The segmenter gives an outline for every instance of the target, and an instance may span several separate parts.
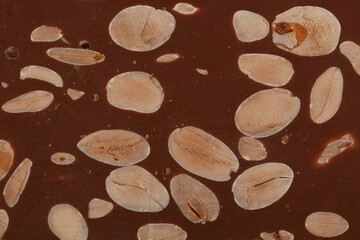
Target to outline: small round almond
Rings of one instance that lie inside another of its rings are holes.
[[[157,111],[163,103],[164,97],[164,92],[160,84],[156,78],[149,74],[144,72],[135,71],[133,72],[126,72],[118,75],[114,77],[108,82],[106,87],[107,93],[107,98],[110,104],[115,107],[121,109],[125,110],[129,110],[142,113],[153,113]]]
[[[55,152],[51,157],[51,161],[56,164],[59,165],[67,165],[72,164],[75,160],[75,156],[71,155],[73,154],[62,152]]]
[[[175,19],[172,14],[164,10],[157,10],[153,7],[142,5],[138,5],[123,9],[114,17],[109,26],[109,32],[113,41],[120,46],[128,50],[140,52],[153,50],[159,47],[169,40],[175,28]]]
[[[178,3],[174,6],[173,10],[178,13],[185,15],[191,15],[198,11],[199,9],[188,3]]]
[[[235,30],[238,39],[243,42],[252,42],[263,39],[268,35],[269,31],[269,24],[267,20],[259,14],[244,10],[240,10],[235,13],[233,17],[233,26]]]
[[[327,238],[339,236],[348,230],[349,226],[348,222],[341,216],[337,214],[329,212],[314,212],[307,217],[305,221],[305,226],[308,231],[314,235],[319,237],[323,237]]]

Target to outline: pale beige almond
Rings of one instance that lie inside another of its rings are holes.
[[[0,181],[7,175],[9,171],[13,164],[14,155],[14,151],[10,143],[5,140],[1,140],[0,138]]]
[[[279,230],[279,231],[277,234],[276,232],[270,233],[264,232],[260,234],[260,237],[264,240],[294,240],[294,235],[291,233],[287,231],[283,230]]]
[[[30,37],[31,41],[36,42],[53,42],[58,40],[62,38],[63,36],[62,30],[60,28],[51,26],[42,25],[37,28],[33,30]]]
[[[168,142],[168,148],[171,155],[178,164],[188,171],[199,176],[216,181],[226,181],[230,179],[231,172],[236,172],[239,167],[239,162],[235,155],[223,142],[202,130],[198,128],[189,126],[181,128],[178,128],[173,131],[169,137]]]
[[[89,207],[88,213],[88,217],[91,219],[100,218],[105,216],[111,212],[113,208],[114,207],[112,203],[101,199],[95,198],[89,202],[88,209]]]
[[[157,62],[162,63],[166,63],[173,62],[181,57],[180,56],[180,55],[176,53],[168,53],[170,54],[166,54],[162,55],[156,59]]]
[[[19,165],[15,170],[7,182],[4,188],[3,193],[4,199],[7,205],[12,208],[16,205],[27,184],[30,174],[32,165],[32,161],[26,157]]]
[[[242,157],[243,158],[248,161],[259,161],[265,159],[267,156],[267,151],[262,142],[259,140],[252,137],[241,137],[239,141],[238,148],[239,152]]]
[[[9,225],[9,218],[7,213],[6,210],[2,209],[0,209],[0,239],[4,239],[3,238],[6,232]]]
[[[151,174],[143,168],[136,166],[126,166],[112,171],[106,179],[106,190],[111,199],[116,203],[126,209],[137,212],[159,212],[166,208],[169,202],[169,195],[165,187]]]
[[[241,103],[235,113],[235,124],[239,131],[248,136],[256,137],[257,138],[270,136],[276,134],[292,122],[297,115],[300,109],[300,102],[299,98],[293,96],[289,90],[278,88],[273,88],[275,89],[262,90],[253,94]]]
[[[331,119],[335,115],[339,108],[342,100],[343,90],[343,77],[340,69],[336,67],[330,67],[317,79],[311,91],[310,100],[310,115],[312,120],[317,124],[321,124]]]
[[[191,15],[198,11],[199,9],[188,3],[183,3],[183,2],[181,3],[177,3],[173,8],[174,11],[181,14],[186,15]]]
[[[208,75],[209,74],[207,70],[205,69],[199,68],[194,69],[200,74],[203,75]]]
[[[327,145],[321,154],[321,155],[317,161],[320,164],[326,164],[332,159],[344,151],[354,146],[355,142],[355,137],[351,134],[345,134],[345,135],[338,139],[332,141],[328,144]]]
[[[75,160],[75,156],[72,155],[72,154],[64,152],[55,152],[51,157],[51,161],[56,164],[59,165],[67,165],[72,164]]]
[[[360,75],[360,46],[355,43],[351,41],[346,41],[340,44],[340,50],[343,55],[349,60],[357,74]]]
[[[182,229],[178,226],[174,224],[162,223],[158,223],[156,224],[147,224],[139,228],[137,232],[137,236],[138,240],[185,240],[187,237],[187,233]]]
[[[20,74],[20,79],[23,80],[30,78],[39,80],[50,83],[57,87],[62,87],[63,85],[63,81],[59,74],[58,74],[54,71],[48,68],[40,66],[32,65],[31,65],[21,69]]]
[[[8,84],[5,82],[1,82],[1,86],[5,89],[8,88],[9,84]]]
[[[52,58],[58,61],[69,64],[81,66],[79,65],[91,65],[99,63],[104,61],[105,60],[105,56],[104,55],[92,50],[85,49],[69,48],[59,47],[55,47],[47,50],[47,55]]]
[[[153,7],[141,5],[137,5],[123,9],[114,17],[109,26],[109,32],[113,41],[120,46],[128,50],[140,52],[153,50],[159,47],[169,40],[175,28],[176,22],[174,16],[170,13],[164,10],[157,10]]]
[[[52,207],[48,215],[48,224],[52,232],[61,240],[86,240],[88,237],[88,227],[83,217],[79,211],[78,211],[72,206],[68,204],[59,204]]]
[[[170,185],[171,194],[180,210],[186,218],[190,221],[194,223],[201,223],[212,222],[216,220],[219,214],[220,210],[220,205],[218,200],[214,193],[207,187],[203,184],[197,180],[185,174],[181,174],[172,178]]]
[[[256,13],[244,10],[240,10],[235,13],[233,17],[233,26],[235,30],[236,35],[239,40],[243,42],[252,42],[263,39],[268,35],[270,26],[268,21],[260,15]]]
[[[71,99],[75,101],[76,100],[80,99],[85,93],[84,91],[77,90],[70,88],[68,89],[67,90],[67,94]]]
[[[349,229],[349,225],[347,221],[341,216],[337,214],[329,212],[314,212],[307,217],[305,221],[305,226],[308,231],[314,235],[319,237],[323,237],[327,238],[339,236],[345,232]]]
[[[268,54],[241,54],[238,60],[238,66],[241,72],[247,75],[248,77],[256,82],[269,86],[274,87],[278,87],[286,85],[291,79],[294,73],[294,71],[291,62],[284,58],[276,55]]]
[[[21,95],[3,104],[2,108],[5,112],[12,113],[18,113],[37,112],[41,111],[45,109],[49,106],[50,106],[54,98],[53,94],[49,92],[41,90],[35,90],[37,91],[32,91]]]
[[[124,130],[101,130],[90,134],[86,136],[79,141],[77,145],[78,149],[80,150],[89,157],[101,162],[111,165],[116,166],[123,166],[135,164],[144,160],[150,153],[150,147],[147,141],[141,136],[133,132]]]
[[[337,18],[330,12],[324,8],[313,6],[296,6],[276,16],[276,20],[272,23],[273,35],[273,41],[276,46],[283,50],[302,56],[317,56],[326,55],[334,51],[338,44],[341,30],[341,26]]]
[[[246,170],[236,178],[232,186],[232,190],[235,202],[242,208],[248,210],[255,210],[264,208],[276,202],[287,192],[291,185],[294,177],[292,169],[287,165],[280,163],[265,163],[250,168]]]
[[[135,71],[133,72],[126,72],[118,75],[114,77],[108,82],[106,87],[107,93],[107,98],[110,104],[115,107],[121,109],[125,110],[129,110],[142,113],[153,113],[157,111],[161,106],[163,102],[164,98],[164,92],[160,84],[156,78],[149,74],[144,72]]]

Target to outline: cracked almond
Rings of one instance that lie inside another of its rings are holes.
[[[261,141],[257,139],[250,137],[241,137],[239,141],[238,148],[239,152],[242,157],[243,158],[248,161],[259,161],[265,159],[267,155],[267,153],[266,149]]]
[[[137,212],[159,212],[166,208],[169,202],[169,195],[165,187],[151,174],[143,168],[136,166],[126,166],[112,171],[106,179],[106,190],[111,199],[116,203],[126,209]]]
[[[325,148],[322,152],[318,160],[316,161],[320,164],[326,164],[332,159],[344,151],[354,146],[355,142],[355,137],[351,134],[345,134],[345,135],[338,139],[334,140],[327,144]]]
[[[314,235],[319,237],[323,237],[327,238],[334,237],[341,235],[349,229],[349,225],[347,221],[341,216],[337,214],[330,212],[314,212],[307,217],[305,221],[305,226],[308,231]]]
[[[67,94],[71,99],[75,101],[81,98],[85,93],[84,91],[77,90],[70,88],[68,89],[67,90]]]
[[[150,147],[147,141],[141,136],[133,132],[124,130],[101,130],[90,134],[86,136],[79,141],[77,145],[78,149],[82,151],[87,156],[96,160],[110,165],[117,166],[123,166],[135,164],[144,160],[149,155],[150,151]]]

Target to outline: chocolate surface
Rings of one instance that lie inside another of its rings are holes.
[[[242,43],[237,40],[232,24],[233,13],[242,9],[255,12],[263,16],[271,23],[276,15],[292,7],[315,4],[332,12],[339,20],[342,27],[340,42],[350,40],[360,44],[360,33],[357,29],[360,24],[359,12],[360,1],[319,0],[315,2],[307,0],[280,1],[266,0],[239,1],[233,0],[216,1],[196,0],[189,2],[200,9],[196,14],[187,16],[177,14],[171,10],[178,1],[152,1],[78,0],[71,1],[17,0],[0,0],[0,80],[9,84],[8,89],[0,88],[0,104],[29,91],[44,90],[54,94],[54,100],[51,106],[41,112],[13,114],[0,111],[0,138],[9,141],[15,150],[14,164],[8,175],[0,183],[1,190],[13,171],[26,156],[34,162],[28,183],[16,206],[8,208],[1,196],[0,207],[8,212],[10,222],[4,240],[24,239],[34,240],[57,239],[48,226],[47,217],[52,206],[63,203],[71,204],[82,213],[89,228],[89,240],[135,239],[138,228],[148,223],[173,223],[185,230],[189,239],[255,239],[264,231],[273,232],[283,229],[293,233],[296,239],[319,239],[305,230],[305,219],[311,213],[321,211],[338,213],[349,222],[349,230],[342,235],[333,239],[358,239],[360,235],[360,174],[359,147],[341,154],[326,165],[320,167],[316,165],[317,158],[328,142],[349,132],[360,139],[359,108],[360,78],[338,48],[329,55],[317,57],[300,57],[279,49],[273,44],[270,33],[265,39],[251,43]],[[288,192],[277,202],[266,208],[252,211],[244,210],[236,205],[231,189],[233,181],[241,172],[260,163],[244,161],[237,150],[238,139],[243,135],[237,130],[234,121],[235,111],[241,102],[256,91],[269,88],[251,80],[238,69],[237,62],[239,55],[244,53],[270,53],[285,57],[293,64],[295,75],[285,87],[301,100],[301,109],[294,121],[279,133],[261,140],[266,145],[268,157],[262,162],[280,162],[289,165],[295,173],[294,180]],[[163,211],[156,213],[139,213],[130,211],[116,205],[110,215],[97,219],[88,219],[88,202],[94,197],[110,201],[105,189],[105,179],[115,167],[93,160],[82,153],[76,146],[81,136],[103,129],[122,129],[132,131],[144,136],[148,133],[151,150],[149,157],[139,164],[153,174],[169,190],[170,179],[177,174],[188,173],[216,193],[221,206],[217,221],[194,225],[182,215],[172,198],[169,204]],[[169,135],[175,128],[189,125],[199,127],[224,142],[239,157],[240,169],[226,182],[216,182],[192,175],[178,165],[170,156],[167,143]],[[158,9],[165,8],[176,17],[176,28],[169,41],[157,49],[147,52],[131,52],[113,43],[108,31],[109,23],[120,10],[137,4],[150,5]],[[161,108],[153,114],[143,114],[117,109],[108,103],[106,97],[106,84],[113,76],[128,71],[143,71],[154,75],[164,89],[165,97]],[[314,82],[330,66],[339,66],[344,77],[343,99],[339,110],[333,118],[324,124],[318,125],[311,121],[309,111],[310,92]],[[68,47],[79,48],[82,40],[88,41],[89,49],[105,54],[105,61],[96,65],[76,67],[56,61],[46,55],[46,50],[52,47]],[[64,88],[59,88],[38,80],[19,80],[19,71],[27,65],[40,65],[56,71],[64,80]],[[30,42],[30,33],[43,24],[61,28],[69,45],[60,40],[48,43]],[[56,152],[68,152],[77,157],[73,165],[59,166],[50,161],[50,156]],[[157,63],[156,58],[167,53],[179,53],[182,57],[175,62],[166,64]],[[72,88],[86,92],[83,97],[74,102],[66,94],[66,88]],[[4,51],[9,47],[18,48],[18,59],[8,59]],[[207,69],[209,74],[205,76],[196,72],[195,68]],[[284,135],[290,136],[287,144],[281,144]],[[169,176],[165,172],[166,167],[172,169]]]

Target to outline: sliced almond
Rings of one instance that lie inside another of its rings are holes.
[[[48,224],[52,232],[61,240],[86,240],[88,237],[88,227],[83,217],[79,211],[78,211],[72,206],[68,204],[59,204],[52,207],[48,215]]]
[[[104,55],[92,50],[84,49],[70,48],[58,47],[54,47],[56,48],[51,48],[47,50],[47,55],[52,58],[61,62],[74,65],[91,65],[99,63],[104,61],[105,60],[105,56]]]
[[[189,127],[179,128],[174,130],[169,137],[168,142],[168,148],[171,155],[178,164],[188,171],[199,176],[216,181],[226,181],[230,179],[231,172],[236,172],[239,167],[239,163],[234,153],[222,142],[199,128],[188,126]]]
[[[151,174],[143,168],[136,166],[127,166],[113,170],[106,179],[106,190],[112,200],[124,208],[137,212],[158,212],[166,208],[169,202],[169,195],[165,187]]]
[[[89,202],[89,207],[88,205],[89,210],[88,213],[88,217],[91,219],[100,218],[105,216],[111,212],[113,208],[114,207],[112,203],[101,199],[95,198]]]
[[[178,3],[174,6],[173,10],[178,13],[185,15],[191,15],[198,11],[199,9],[188,3]]]
[[[83,91],[77,90],[70,88],[67,90],[67,94],[73,101],[74,99],[74,101],[79,99],[86,93]]]
[[[239,69],[251,79],[255,81],[263,84],[268,86],[277,87],[283,86],[287,84],[293,76],[294,72],[291,62],[284,58],[276,55],[268,54],[241,54],[238,60],[238,65]]]
[[[158,223],[156,224],[147,224],[143,226],[138,229],[137,236],[138,240],[186,240],[187,236],[187,233],[182,229],[178,226],[174,224],[162,223]]]
[[[289,90],[278,88],[263,90],[252,95],[242,102],[236,111],[235,116],[235,123],[239,131],[248,136],[257,137],[266,137],[275,134],[280,131],[293,121],[300,109],[300,102],[299,98],[293,96]]]
[[[317,161],[320,164],[324,164],[328,163],[331,159],[335,157],[344,151],[350,148],[355,145],[355,140],[352,134],[346,134],[339,139],[338,139],[331,141],[325,148],[321,154],[321,155]]]
[[[340,69],[336,67],[330,67],[317,79],[311,91],[310,100],[310,114],[311,118],[315,123],[320,124],[325,122],[331,119],[335,115],[339,108],[342,100],[343,88],[343,77]]]
[[[348,222],[341,216],[337,214],[329,212],[314,212],[307,217],[305,221],[305,226],[308,231],[314,235],[319,237],[323,237],[327,238],[339,236],[348,230],[349,226]]]
[[[205,69],[199,68],[194,69],[200,74],[203,75],[208,75],[208,71]]]
[[[14,151],[10,143],[4,140],[0,140],[0,180],[2,180],[8,173],[13,164],[14,155]]]
[[[9,218],[7,212],[5,210],[1,209],[0,212],[0,239],[4,239],[3,238],[7,230],[9,223]]]
[[[58,74],[54,71],[48,68],[40,66],[32,65],[22,68],[20,72],[20,79],[23,80],[29,78],[36,79],[50,83],[56,86],[57,87],[62,87],[63,85],[63,81],[59,74]]]
[[[67,165],[72,164],[75,160],[75,156],[74,156],[71,154],[63,152],[55,152],[51,157],[51,161],[56,164],[59,165]]]
[[[176,53],[168,53],[170,54],[165,54],[157,58],[156,61],[160,63],[166,63],[173,62],[179,58],[180,58],[180,55]]]
[[[263,39],[268,35],[270,26],[268,21],[260,15],[256,13],[244,10],[240,10],[235,13],[233,17],[233,26],[235,30],[236,35],[239,40],[243,42],[252,42]]]
[[[5,89],[8,88],[9,85],[7,83],[3,82],[1,82],[1,86]]]
[[[15,170],[7,182],[4,188],[3,193],[6,204],[10,207],[14,207],[17,203],[28,181],[28,179],[30,175],[32,165],[32,161],[26,157],[19,165]]]
[[[261,141],[256,139],[252,137],[241,137],[239,141],[238,148],[239,152],[242,157],[243,158],[248,161],[259,161],[265,159],[267,155],[267,153],[266,149]]]
[[[141,136],[133,132],[128,131],[124,130],[101,130],[87,135],[78,142],[77,147],[85,154],[89,157],[101,162],[111,165],[116,166],[123,166],[135,164],[142,161],[149,155],[150,151],[150,147],[147,141]]]
[[[287,192],[291,185],[294,177],[292,169],[287,165],[280,163],[265,163],[250,168],[246,170],[236,178],[232,186],[232,191],[234,195],[235,202],[242,208],[248,210],[255,210],[264,208],[276,202]]]
[[[149,74],[144,72],[135,71],[133,72],[126,72],[118,75],[114,77],[108,82],[106,87],[107,93],[107,98],[110,104],[115,107],[125,110],[131,110],[136,112],[145,113],[153,113],[157,111],[160,107],[164,99],[164,92],[160,84],[156,78]]]
[[[283,50],[302,56],[317,56],[326,55],[334,51],[338,44],[341,30],[341,26],[337,18],[330,12],[324,8],[313,6],[296,6],[276,16],[276,20],[272,23],[273,33],[273,41],[276,46]]]
[[[3,104],[2,108],[5,112],[12,113],[38,112],[43,110],[49,106],[52,102],[54,98],[53,94],[49,92],[40,90],[36,90],[38,91],[32,91],[21,95]]]
[[[213,192],[203,184],[195,179],[185,174],[181,174],[176,176],[171,180],[170,185],[171,194],[179,208],[185,217],[189,220],[194,223],[206,223],[207,221],[212,222],[216,220],[219,214],[220,209],[220,205],[218,200]]]
[[[53,42],[58,40],[62,38],[63,36],[62,30],[60,28],[51,26],[42,25],[32,31],[30,38],[31,38],[31,41],[36,42]]]
[[[287,231],[283,230],[279,230],[279,231],[277,234],[276,232],[270,233],[264,232],[260,234],[260,237],[264,240],[294,240],[294,235],[291,233]]]
[[[355,43],[351,41],[346,41],[340,44],[340,50],[343,55],[349,60],[357,74],[360,75],[360,46]]]
[[[114,17],[109,26],[109,32],[113,41],[120,46],[128,50],[140,52],[153,50],[159,47],[169,40],[175,28],[175,19],[172,14],[164,10],[157,10],[153,7],[141,5],[137,5],[123,9]]]

